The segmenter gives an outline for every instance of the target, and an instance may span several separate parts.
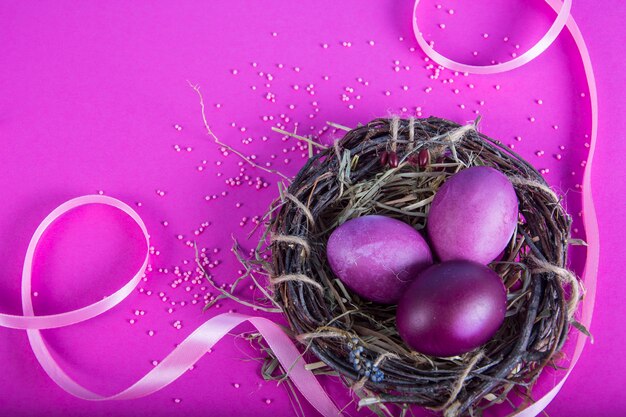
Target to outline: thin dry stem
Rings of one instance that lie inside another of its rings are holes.
[[[233,153],[247,163],[254,167],[269,173],[279,176],[290,183],[291,179],[277,170],[267,168],[254,162],[248,157],[228,144],[222,142],[213,132],[209,124],[206,116],[205,107],[203,96],[200,91],[199,85],[195,85],[188,81],[189,86],[197,93],[200,101],[201,113],[204,125],[208,135],[213,139],[215,143]]]

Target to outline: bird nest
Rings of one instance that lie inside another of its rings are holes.
[[[271,218],[272,281],[275,301],[280,305],[298,339],[323,362],[350,382],[353,389],[368,393],[360,405],[370,405],[383,403],[418,404],[449,416],[478,415],[487,407],[504,401],[512,389],[530,399],[530,391],[544,367],[555,364],[555,355],[564,344],[580,298],[580,281],[566,268],[571,219],[562,206],[560,197],[553,192],[536,169],[501,143],[478,132],[475,123],[463,126],[440,118],[431,117],[424,119],[378,119],[350,131],[333,146],[310,158],[281,197],[281,204]],[[490,166],[504,173],[513,184],[519,201],[519,218],[516,230],[501,258],[489,266],[503,278],[508,293],[506,319],[496,335],[484,345],[461,356],[441,357],[428,356],[411,350],[399,336],[395,321],[396,307],[367,301],[348,289],[333,275],[326,258],[326,243],[331,232],[347,220],[369,214],[380,214],[398,219],[422,231],[427,223],[430,204],[439,187],[453,174],[471,166]]]

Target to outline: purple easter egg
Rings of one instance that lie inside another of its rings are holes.
[[[419,274],[399,301],[397,313],[397,329],[403,340],[413,349],[424,354],[443,357],[460,355],[479,347],[493,337],[502,324],[505,317],[507,297],[505,288],[501,277],[488,267],[474,262],[462,261],[450,261],[434,265]]]
[[[421,271],[432,264],[432,255],[426,242],[419,232],[409,225],[396,219],[378,215],[369,215],[350,220],[339,226],[332,232],[327,245],[327,257],[331,268],[337,277],[349,288],[363,298],[380,303],[389,304],[396,303],[406,288]]]
[[[518,200],[512,184],[504,174],[490,167],[479,166],[465,169],[450,177],[437,191],[430,207],[427,226],[428,233],[434,251],[442,261],[464,259],[486,264],[494,260],[504,249],[514,233],[518,216]]]

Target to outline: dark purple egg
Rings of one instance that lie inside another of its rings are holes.
[[[424,354],[443,357],[460,355],[479,347],[493,337],[504,321],[507,301],[506,289],[500,276],[486,266],[470,261],[450,261],[434,265],[419,274],[400,300],[397,312],[397,328],[402,339],[413,349]]]
[[[401,221],[388,217],[377,215],[369,215],[350,220],[339,226],[332,232],[327,245],[327,257],[331,268],[335,274],[347,287],[365,299],[386,304],[396,303],[417,274],[432,264],[431,252],[424,238],[411,226]]]
[[[516,227],[518,215],[518,200],[513,186],[505,175],[491,167],[477,166],[462,170],[448,179],[438,190],[431,204],[428,217],[427,229],[434,251],[442,261],[463,259],[488,264],[498,256],[510,241]]]

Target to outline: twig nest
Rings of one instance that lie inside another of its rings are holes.
[[[579,300],[579,281],[566,267],[571,219],[560,204],[560,199],[532,166],[499,142],[477,132],[475,124],[463,126],[440,118],[431,117],[426,119],[378,119],[350,131],[332,147],[310,158],[281,197],[281,207],[274,212],[271,228],[275,238],[272,244],[272,274],[276,302],[281,305],[292,329],[319,359],[348,380],[365,397],[360,404],[372,406],[383,402],[417,404],[443,412],[447,416],[460,416],[478,412],[496,402],[501,402],[512,388],[529,391],[544,367],[550,364],[565,341]],[[452,175],[474,166],[490,167],[512,182],[519,207],[519,215],[499,257],[488,265],[501,278],[507,291],[506,319],[493,337],[470,352],[450,357],[426,355],[413,350],[400,336],[396,324],[396,306],[366,300],[344,285],[332,272],[326,254],[329,236],[339,226],[352,219],[368,215],[383,215],[403,221],[418,231],[426,229],[431,204],[438,191]]]

